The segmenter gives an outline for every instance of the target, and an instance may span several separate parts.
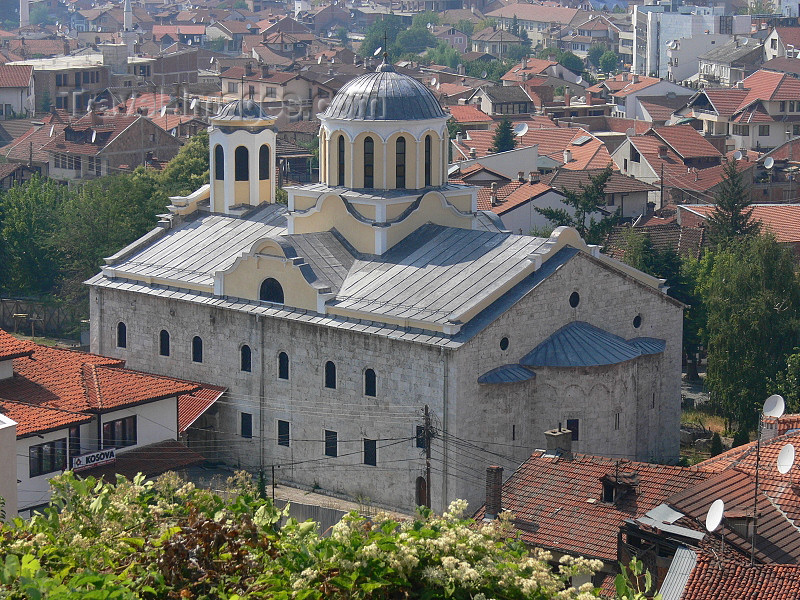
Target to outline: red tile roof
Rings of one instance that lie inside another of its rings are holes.
[[[46,152],[77,154],[89,156],[95,156],[111,143],[138,119],[144,118],[138,115],[116,114],[94,114],[90,113],[71,123],[59,133],[54,135],[41,149]],[[91,134],[87,133],[85,140],[79,141],[67,140],[67,128],[72,132],[87,132],[91,130],[97,134],[94,142],[91,141]]]
[[[787,27],[779,26],[774,28],[784,45],[790,44],[800,48],[800,27]]]
[[[543,176],[542,180],[560,190],[564,188],[576,192],[580,192],[580,186],[588,184],[591,176],[596,176],[602,173],[602,169],[590,169],[578,171],[560,168],[551,174]],[[631,176],[613,172],[607,181],[604,190],[606,194],[658,191],[657,187],[636,179]]]
[[[725,175],[724,171],[725,165],[718,165],[716,166],[697,170],[690,173],[684,171],[676,175],[672,175],[670,179],[665,181],[665,187],[676,188],[692,192],[709,192],[723,181]],[[737,171],[742,172],[755,168],[756,162],[741,161],[736,162]],[[713,201],[713,194],[707,197],[709,201]]]
[[[549,68],[558,64],[557,62],[542,59],[528,58],[525,68],[522,63],[513,67],[501,77],[502,81],[524,81],[524,75],[535,75],[543,73]]]
[[[775,148],[760,158],[772,157],[774,160],[779,161],[790,160],[794,162],[800,161],[800,137],[795,137]]]
[[[30,84],[33,71],[33,67],[29,65],[0,65],[0,88],[27,88]]]
[[[0,360],[7,360],[24,356],[28,356],[33,353],[33,349],[26,343],[8,334],[0,335]]]
[[[520,2],[522,3],[510,4],[486,14],[488,18],[496,18],[500,17],[511,18],[515,16],[519,19],[537,22],[548,23],[560,23],[564,25],[570,24],[579,14],[580,10],[571,8],[536,5]]]
[[[2,152],[6,158],[16,162],[28,162],[32,154],[33,162],[45,163],[49,161],[49,156],[47,152],[42,150],[43,146],[52,141],[53,137],[60,135],[67,126],[68,120],[62,120],[58,114],[54,115],[51,113],[43,119],[45,125],[38,125],[31,128],[24,134],[3,147]],[[53,133],[51,138],[51,128]]]
[[[686,159],[709,157],[721,157],[721,153],[696,130],[689,125],[671,125],[673,126],[656,127],[651,130],[651,134],[660,138],[666,142],[681,158]]]
[[[493,122],[493,119],[474,105],[456,105],[448,107],[448,109],[454,120],[459,123],[465,123],[482,122],[489,123]]]
[[[179,408],[179,416],[178,431],[181,433],[187,429],[212,405],[219,399],[226,390],[226,388],[204,384],[201,388],[193,392],[179,396],[178,400]]]
[[[622,73],[606,80],[599,84],[587,89],[590,91],[602,91],[603,87],[607,88],[614,97],[624,97],[632,93],[640,91],[661,82],[659,78],[641,75],[637,76],[635,83],[632,75],[628,73]]]
[[[124,105],[124,112],[128,114],[136,114],[137,110],[142,109],[146,109],[148,115],[152,116],[158,113],[162,107],[170,104],[171,99],[169,94],[153,93],[147,92],[133,96],[126,101]]]
[[[662,141],[654,136],[650,135],[643,135],[629,138],[630,142],[640,154],[650,165],[658,178],[663,174],[666,181],[668,177],[677,177],[686,172],[686,167],[682,159],[670,148]],[[666,151],[661,150],[666,147]]]
[[[753,212],[753,219],[759,222],[776,237],[777,241],[784,243],[800,243],[800,204],[752,204]],[[680,210],[688,210],[707,219],[714,210],[714,205],[697,205],[681,205]]]
[[[757,101],[738,112],[731,120],[731,122],[748,124],[761,123],[771,123],[777,121],[774,117],[768,113],[761,102]]]
[[[734,88],[705,88],[702,92],[709,100],[720,116],[728,116],[732,115],[737,111],[749,94],[749,90]]]
[[[540,182],[532,184],[525,182],[520,182],[515,180],[497,188],[497,196],[499,204],[493,207],[491,199],[491,187],[479,187],[478,192],[478,210],[482,210],[491,211],[498,215],[502,215],[517,207],[550,191],[555,191],[548,185]]]
[[[544,455],[543,451],[535,451],[502,486],[502,507],[514,514],[516,527],[522,541],[529,545],[613,562],[617,562],[617,538],[620,526],[625,520],[645,513],[662,503],[667,497],[705,480],[709,475],[695,468],[675,467],[577,454],[570,460]],[[602,478],[608,476],[615,477],[617,472],[638,474],[638,486],[624,494],[616,503],[602,502]],[[482,520],[485,511],[482,507],[475,516]]]
[[[794,600],[800,597],[800,565],[750,565],[727,560],[720,562],[719,557],[698,553],[697,562],[680,597],[683,600],[740,600],[749,599]]]

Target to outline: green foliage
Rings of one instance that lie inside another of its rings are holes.
[[[716,456],[722,453],[724,449],[720,436],[718,432],[714,432],[711,439],[710,448],[710,456]]]
[[[193,192],[203,185],[209,182],[209,139],[207,131],[203,130],[192,137],[181,149],[177,156],[168,163],[159,178],[159,183],[166,195],[186,195]]]
[[[619,209],[615,214],[602,217],[598,222],[594,216],[606,203],[604,190],[607,181],[613,172],[610,164],[605,170],[597,175],[590,176],[590,182],[586,184],[580,184],[580,191],[576,192],[565,189],[561,190],[565,196],[563,203],[572,208],[572,212],[562,208],[543,208],[535,207],[536,211],[546,217],[555,227],[564,226],[574,227],[588,244],[600,244],[619,219]]]
[[[617,575],[614,582],[618,598],[622,600],[662,600],[661,593],[654,593],[654,589],[651,574],[645,570],[642,561],[634,558],[627,567],[620,562],[621,573]]]
[[[569,51],[565,51],[555,48],[544,48],[538,52],[538,58],[549,59],[551,58],[565,67],[577,73],[583,72],[584,68],[584,64],[582,60],[573,53]]]
[[[417,54],[437,45],[437,40],[429,30],[423,26],[422,28],[412,28],[401,32],[397,35],[395,46],[396,47],[395,54],[411,53]]]
[[[433,11],[424,11],[426,12],[416,13],[412,19],[412,29],[427,29],[427,24],[429,23],[435,26],[440,24],[440,18],[439,14]]]
[[[529,54],[529,48],[524,45],[513,45],[509,46],[505,56],[506,59],[517,62],[521,60]]]
[[[426,52],[424,58],[431,64],[435,64],[447,66],[454,68],[461,64],[462,56],[460,52],[444,41],[440,41],[436,47],[431,49]]]
[[[399,17],[395,15],[391,14],[377,20],[367,28],[364,39],[359,50],[359,55],[370,58],[378,47],[383,48],[383,51],[388,52],[390,60],[394,57],[402,54],[406,50],[397,48],[395,42],[399,33],[405,29]],[[386,47],[385,38],[388,43],[388,48]]]
[[[543,561],[552,559],[546,552],[529,550],[514,536],[509,512],[490,524],[478,524],[462,516],[467,502],[455,501],[447,513],[439,517],[427,510],[401,523],[381,514],[369,520],[351,512],[323,538],[312,521],[299,523],[261,497],[248,475],[236,477],[244,485],[233,485],[223,498],[184,482],[171,473],[147,483],[141,475],[129,481],[119,475],[115,486],[90,478],[81,481],[69,471],[51,480],[53,491],[52,506],[28,521],[18,519],[0,529],[0,594],[12,598],[56,598],[60,600],[154,598],[241,599],[245,598],[361,600],[400,598],[465,600],[490,597],[500,599],[586,599],[597,596],[590,583],[577,590],[568,587],[569,577],[589,574],[603,566],[600,561],[563,557],[556,572]]]
[[[489,149],[489,153],[496,153],[509,151],[514,149],[517,144],[517,139],[514,133],[513,128],[509,119],[504,117],[496,127],[492,144]]]
[[[609,50],[605,52],[600,56],[598,65],[600,70],[604,73],[610,73],[616,69],[619,63],[619,56],[614,52]]]
[[[471,77],[482,78],[483,72],[486,72],[485,79],[498,83],[501,81],[501,77],[510,69],[519,62],[511,59],[499,60],[495,59],[490,61],[472,61],[465,64],[465,70],[467,75]]]
[[[29,20],[32,25],[54,25],[59,16],[50,9],[49,2],[38,2],[30,5],[29,10]]]
[[[232,5],[232,9],[247,9],[248,7],[247,3],[243,0],[238,0]]]
[[[465,19],[462,19],[453,25],[456,29],[464,33],[470,38],[474,32],[475,27],[473,22]]]
[[[752,220],[751,194],[744,182],[742,173],[737,169],[735,160],[725,162],[724,168],[724,177],[715,196],[715,208],[708,220],[708,231],[711,241],[717,244],[724,244],[741,237],[755,235],[760,231],[760,223]]]
[[[599,67],[600,63],[600,59],[602,55],[606,52],[606,46],[602,44],[595,44],[590,47],[587,53],[587,58],[590,63],[596,67]]]
[[[798,308],[800,304],[800,287],[792,250],[781,245],[769,234],[735,240],[717,248],[712,257],[704,259],[711,270],[702,280],[700,288],[707,311],[706,333],[708,350],[708,365],[706,383],[711,392],[711,404],[722,416],[736,423],[740,431],[750,431],[755,427],[761,404],[770,393],[768,382],[775,379],[796,343],[798,331]]]
[[[39,106],[38,108],[40,112],[50,112],[52,103],[52,100],[49,91],[45,90],[37,96],[39,96],[38,100]]]
[[[348,35],[348,29],[345,27],[340,27],[336,29],[336,38],[340,40],[342,44],[346,47],[350,47],[350,41]]]
[[[779,394],[784,397],[786,404],[787,412],[792,413],[800,412],[800,348],[795,347],[792,352],[786,359],[786,368],[777,374],[768,387],[771,392]]]

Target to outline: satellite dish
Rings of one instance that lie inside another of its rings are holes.
[[[187,45],[192,45],[192,39],[188,39],[187,41]]]
[[[486,78],[488,74],[487,71],[483,70],[481,74],[481,78],[484,79]]]
[[[764,401],[763,412],[764,416],[779,418],[784,414],[785,407],[785,403],[782,396],[776,394],[769,396],[765,402]]]
[[[317,63],[319,66],[322,62],[323,56],[319,56],[318,59]]]
[[[190,104],[190,110],[194,110],[196,106],[197,102],[197,98],[193,98]]]
[[[49,137],[52,137],[54,134],[54,125],[51,125],[50,134],[49,132]]]
[[[747,46],[749,42],[749,39],[745,38],[742,42],[742,46]]]
[[[426,26],[427,28],[428,29],[432,29],[433,26],[432,23],[428,22]]]
[[[764,161],[764,168],[769,169],[773,168],[774,164],[774,159],[771,157],[767,157]]]
[[[373,52],[373,56],[378,56],[382,50],[382,47],[380,46]]]
[[[738,161],[742,159],[743,157],[743,156],[742,152],[737,150],[733,155],[734,160]]]
[[[177,128],[173,128],[170,133],[171,133],[172,136],[175,137],[177,136]]]
[[[724,502],[720,499],[716,499],[711,505],[706,515],[705,524],[707,531],[712,532],[718,528],[722,520],[724,509]]]
[[[91,143],[95,143],[96,139],[96,131],[94,130],[92,130]]]
[[[163,117],[165,116],[167,108],[166,106],[162,106],[161,110],[160,111],[160,116]]]
[[[779,453],[777,460],[777,469],[780,474],[787,474],[791,469],[795,460],[795,448],[791,443],[787,443],[782,448]]]
[[[437,79],[434,77],[433,77],[430,82],[431,87],[432,86],[435,86],[437,82]]]
[[[528,124],[523,122],[518,124],[514,127],[514,132],[516,137],[522,137],[527,133],[529,128]]]
[[[581,76],[578,76],[577,80],[576,78],[576,84],[580,85],[581,83],[582,85],[583,80]]]

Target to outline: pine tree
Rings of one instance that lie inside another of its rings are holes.
[[[517,140],[510,121],[508,118],[503,118],[497,127],[494,134],[492,146],[489,148],[490,153],[497,153],[512,150],[517,146]]]
[[[708,219],[709,227],[709,238],[716,244],[724,244],[738,238],[747,237],[757,234],[760,230],[760,224],[752,219],[751,197],[749,191],[744,183],[742,173],[737,169],[736,160],[726,162],[724,166],[724,178],[715,197],[715,208]]]

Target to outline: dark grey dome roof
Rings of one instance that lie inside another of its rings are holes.
[[[261,119],[272,120],[276,118],[266,114],[262,109],[259,104],[251,100],[236,100],[228,103],[221,107],[220,111],[212,118],[217,119],[246,120],[257,120]]]
[[[373,73],[368,73],[358,77],[345,84],[335,96],[323,116],[329,118],[365,120],[419,120],[446,117],[437,99],[427,87],[414,78],[396,72],[390,64],[384,63]]]

